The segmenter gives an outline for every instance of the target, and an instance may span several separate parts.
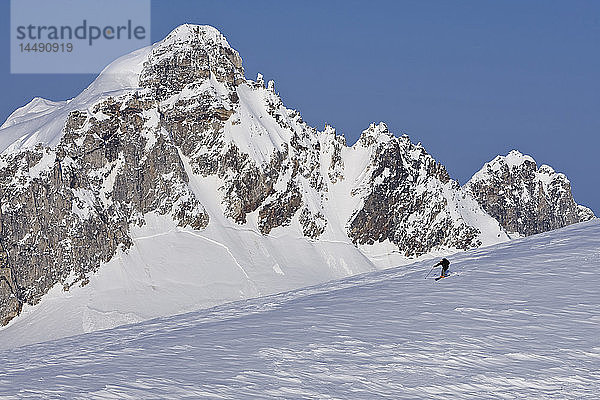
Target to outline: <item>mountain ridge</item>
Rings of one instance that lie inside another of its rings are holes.
[[[0,318],[4,325],[21,313],[24,305],[36,305],[54,286],[68,290],[75,284],[86,285],[110,263],[135,272],[126,283],[141,297],[131,303],[143,308],[119,311],[99,296],[84,305],[89,310],[115,311],[117,316],[105,325],[79,321],[79,330],[138,320],[181,310],[277,292],[427,257],[508,241],[507,229],[484,208],[490,205],[451,179],[444,166],[406,136],[395,137],[384,123],[370,125],[351,147],[328,125],[321,132],[305,123],[297,110],[286,109],[271,80],[266,86],[260,74],[255,81],[245,79],[241,58],[214,27],[181,25],[160,42],[117,59],[81,94],[68,102],[51,104],[38,115],[17,115],[3,123],[0,162],[1,245],[0,274]],[[189,294],[188,303],[169,305],[176,290]],[[183,264],[173,274],[177,282],[171,282],[163,264]],[[168,304],[153,311],[142,307],[145,300],[154,304],[158,298]],[[568,195],[561,197],[571,207],[574,203],[568,186]],[[97,293],[115,289],[104,281]],[[197,281],[184,282],[193,269]],[[169,246],[181,246],[182,252],[174,254]],[[139,227],[154,233],[136,235]],[[143,247],[148,254],[136,253]]]

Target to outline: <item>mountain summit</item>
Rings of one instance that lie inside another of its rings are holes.
[[[160,42],[120,58],[108,66],[89,87],[73,100],[55,103],[38,99],[13,113],[0,129],[0,201],[1,207],[0,322],[23,334],[35,323],[43,330],[43,319],[70,308],[73,320],[59,332],[48,332],[48,338],[94,330],[304,286],[406,262],[410,259],[465,250],[509,240],[508,232],[530,234],[586,219],[594,215],[576,206],[563,179],[544,187],[547,168],[533,171],[529,166],[516,175],[513,168],[496,177],[493,165],[462,189],[420,144],[413,144],[407,136],[395,137],[383,123],[370,125],[352,147],[328,125],[321,132],[305,123],[298,111],[285,108],[271,81],[266,86],[260,74],[255,81],[245,78],[240,56],[214,27],[182,24]],[[538,181],[544,188],[545,211],[529,215],[538,203],[498,201],[506,176],[517,176],[508,183],[520,185],[521,180],[532,187],[520,196],[540,195]],[[532,217],[521,224],[512,219],[516,215]]]
[[[538,168],[534,159],[513,149],[508,155],[498,157],[486,164],[471,179],[465,186],[465,190],[475,198],[489,214],[499,221],[502,226],[506,231],[526,236],[555,229],[594,218],[594,214],[589,208],[576,204],[573,198],[569,181],[564,174],[555,172],[553,168],[547,165],[543,165]]]

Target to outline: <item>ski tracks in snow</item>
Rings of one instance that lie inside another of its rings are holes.
[[[152,238],[160,236],[168,235],[174,232],[178,232],[186,234],[200,238],[210,243],[219,247],[223,248],[231,258],[236,266],[237,266],[244,276],[253,286],[259,296],[262,296],[261,292],[256,284],[248,274],[242,265],[238,261],[234,255],[226,245],[215,240],[207,237],[199,233],[192,231],[181,229],[175,230],[173,229],[168,231],[155,234],[137,237],[134,237],[133,241]]]
[[[241,271],[248,280],[252,283],[260,296],[260,292],[255,284],[242,266],[237,260],[233,254],[227,246],[217,241],[195,232],[184,230],[180,231],[182,232],[205,240],[208,242],[216,245],[223,248],[232,259],[236,265]]]

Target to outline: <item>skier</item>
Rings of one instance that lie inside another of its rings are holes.
[[[450,263],[446,258],[444,258],[436,264],[433,268],[442,265],[441,274],[436,280],[438,280],[447,276],[446,273],[449,267]]]

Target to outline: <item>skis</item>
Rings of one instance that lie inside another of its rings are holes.
[[[435,281],[437,281],[444,278],[448,278],[452,276],[456,275],[458,274],[453,273],[455,274],[448,274],[444,276],[440,276],[435,278]]]

